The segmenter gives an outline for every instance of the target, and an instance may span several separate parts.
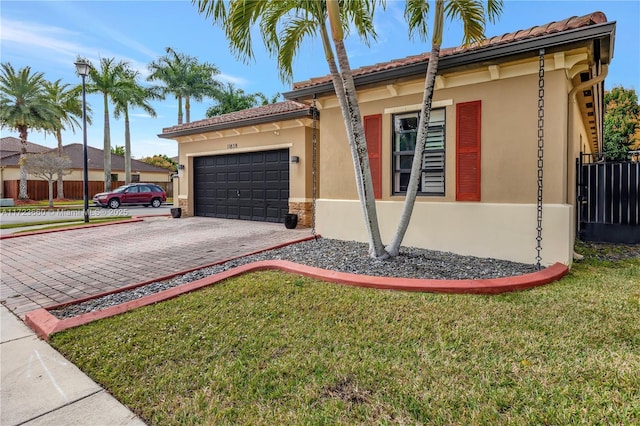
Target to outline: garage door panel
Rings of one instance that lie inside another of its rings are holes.
[[[274,222],[284,222],[284,216],[288,211],[289,185],[289,149],[269,151],[194,158],[194,193],[195,215]]]

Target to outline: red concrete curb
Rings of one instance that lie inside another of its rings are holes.
[[[47,340],[52,334],[97,320],[113,316],[133,309],[167,300],[220,282],[228,278],[250,272],[275,269],[298,274],[340,284],[379,289],[467,294],[494,294],[537,287],[558,280],[568,272],[568,266],[558,263],[538,272],[517,276],[492,279],[474,280],[443,280],[398,278],[365,276],[325,270],[280,260],[270,260],[251,263],[214,275],[137,299],[120,305],[62,320],[56,318],[43,308],[26,314],[25,321],[41,338]]]

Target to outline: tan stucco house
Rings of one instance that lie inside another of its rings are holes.
[[[442,49],[420,190],[404,245],[533,263],[537,255],[539,174],[542,170],[542,264],[571,263],[575,236],[575,160],[580,152],[599,152],[602,146],[603,81],[613,54],[615,24],[598,12],[487,39],[477,46]],[[313,190],[316,179],[316,229],[323,237],[367,241],[356,189],[353,167],[340,110],[329,75],[295,83],[283,102],[163,129],[162,137],[176,140],[179,144],[180,182],[176,203],[189,215],[283,222],[286,211],[299,214],[302,226],[310,226]],[[396,227],[404,198],[429,54],[423,54],[353,70],[364,121],[383,241],[388,241]],[[314,121],[313,104],[319,113]],[[314,133],[318,151],[313,151]]]
[[[14,137],[2,137],[0,141],[0,187],[4,197],[17,199],[20,174],[19,162],[21,149],[21,143],[19,139]],[[63,152],[71,161],[70,173],[62,177],[65,184],[65,196],[72,199],[74,191],[77,197],[82,198],[83,166],[83,144],[76,143],[63,146]],[[172,171],[133,159],[131,161],[132,181],[141,182],[158,183],[166,189],[172,187]],[[88,177],[90,185],[90,196],[103,190],[104,174],[104,159],[103,150],[88,146]],[[124,156],[111,154],[113,187],[124,183]],[[27,179],[32,182],[38,182],[41,184],[30,184],[31,190],[28,190],[28,194],[31,199],[46,199],[48,195],[47,187],[40,178],[28,174]],[[27,141],[27,153],[57,152],[57,148],[52,148],[33,143]],[[54,185],[54,195],[58,187]]]

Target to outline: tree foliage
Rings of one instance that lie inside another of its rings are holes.
[[[123,78],[125,70],[128,66],[128,62],[124,61],[118,61],[114,58],[101,58],[99,70],[92,65],[89,74],[89,83],[86,87],[87,92],[92,93],[100,93],[103,97],[104,125],[103,151],[104,157],[104,175],[105,191],[111,191],[111,147],[110,124],[109,104],[114,102],[115,99],[123,89],[124,83]]]
[[[159,167],[165,168],[172,171],[177,171],[177,162],[170,157],[164,154],[159,154],[148,157],[142,158],[140,161]]]
[[[10,63],[2,63],[0,75],[0,127],[18,131],[22,147],[21,156],[26,155],[26,146],[29,129],[46,131],[51,129],[53,124],[59,120],[60,111],[51,103],[47,97],[44,74],[40,72],[33,73],[28,66],[16,71]],[[19,199],[28,199],[25,168],[21,166],[20,173]]]
[[[111,153],[115,155],[125,156],[125,147],[116,145],[114,148],[112,145],[111,149]]]
[[[50,123],[52,127],[47,131],[56,136],[57,142],[58,156],[63,156],[63,151],[62,130],[72,130],[74,133],[76,128],[81,126],[81,121],[83,112],[82,108],[81,91],[81,85],[72,86],[68,84],[62,83],[61,78],[53,82],[45,81],[45,88],[48,100],[58,111],[58,116],[54,122]],[[61,174],[57,179],[58,198],[64,198],[64,186]],[[87,105],[87,122],[91,124],[91,108]]]
[[[122,71],[122,87],[113,97],[115,106],[114,111],[114,117],[118,118],[123,114],[125,122],[125,144],[124,148],[125,170],[125,184],[131,183],[131,146],[130,119],[129,110],[132,108],[140,108],[151,117],[156,117],[156,112],[149,102],[152,99],[156,99],[160,98],[159,94],[157,89],[144,87],[138,82],[139,72],[126,67]]]
[[[183,99],[186,116],[186,122],[190,123],[190,105],[191,99],[201,102],[204,98],[213,97],[215,91],[222,85],[213,77],[220,73],[216,66],[207,62],[200,62],[194,57],[177,51],[170,47],[165,47],[166,54],[148,65],[149,74],[147,81],[159,81],[161,85],[156,86],[158,93],[163,97],[169,94],[174,95],[178,102],[178,125],[183,123]]]
[[[280,96],[279,92],[270,98],[268,98],[261,92],[250,94],[245,93],[243,89],[237,88],[231,83],[227,83],[226,85],[216,91],[213,97],[217,103],[210,107],[206,111],[206,117],[211,117],[252,108],[259,106],[277,102]]]
[[[59,177],[70,174],[71,160],[65,156],[60,156],[54,152],[44,152],[46,153],[29,154],[23,155],[18,163],[30,174],[47,181],[49,188],[49,207],[53,207],[53,182]]]
[[[605,105],[604,130],[604,152],[607,159],[618,160],[625,160],[630,149],[640,149],[640,107],[637,94],[634,89],[625,89],[622,87],[615,87],[604,95]]]

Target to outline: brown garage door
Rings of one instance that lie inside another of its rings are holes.
[[[194,199],[195,215],[220,218],[239,219],[282,223],[288,210],[289,188],[289,149],[276,150],[203,157],[194,157]]]

